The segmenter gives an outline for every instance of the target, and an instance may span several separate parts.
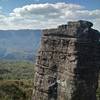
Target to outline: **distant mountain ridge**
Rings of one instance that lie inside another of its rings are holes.
[[[6,59],[21,60],[34,60],[34,58],[35,56],[40,43],[41,31],[42,30],[32,30],[27,29],[23,30],[0,30],[0,59]]]

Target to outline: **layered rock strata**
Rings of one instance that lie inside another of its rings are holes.
[[[96,100],[96,91],[98,84],[98,76],[100,64],[100,50],[99,52],[100,45],[100,41],[99,43],[100,36],[99,32],[91,28],[94,25],[90,22],[86,21],[80,21],[82,20],[75,22],[68,22],[68,25],[62,25],[60,26],[56,29],[51,29],[43,30],[43,33],[41,42],[41,46],[38,52],[38,54],[35,69],[34,83],[33,96],[33,100]]]

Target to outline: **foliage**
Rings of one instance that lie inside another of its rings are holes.
[[[100,86],[99,86],[96,92],[97,100],[100,100]]]
[[[0,100],[31,100],[32,92],[33,84],[34,68],[34,64],[32,62],[26,61],[7,61],[3,60],[1,61],[0,62]]]
[[[0,100],[31,100],[32,94],[32,89],[33,85],[32,82],[34,81],[30,80],[4,80],[0,81]]]
[[[16,80],[25,79],[32,79],[34,75],[34,64],[32,62],[26,61],[2,61],[4,60],[0,61],[0,78],[1,80],[6,79],[18,79]]]

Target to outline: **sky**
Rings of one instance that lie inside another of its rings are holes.
[[[95,29],[100,30],[100,0],[0,0],[0,30],[10,30],[27,29],[38,29],[53,28],[57,27],[59,25],[63,24],[67,24],[68,21],[87,20],[90,21],[94,24],[94,26],[93,28],[97,28]]]

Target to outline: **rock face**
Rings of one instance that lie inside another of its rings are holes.
[[[34,84],[33,95],[33,99],[31,100],[96,100],[96,91],[98,84],[98,77],[100,62],[99,52],[100,44],[99,40],[100,36],[99,32],[91,28],[94,25],[90,22],[86,21],[79,20],[81,21],[73,22],[68,22],[68,25],[62,25],[60,26],[56,29],[51,29],[43,30],[43,33],[41,42],[41,46],[38,53],[35,69]]]

